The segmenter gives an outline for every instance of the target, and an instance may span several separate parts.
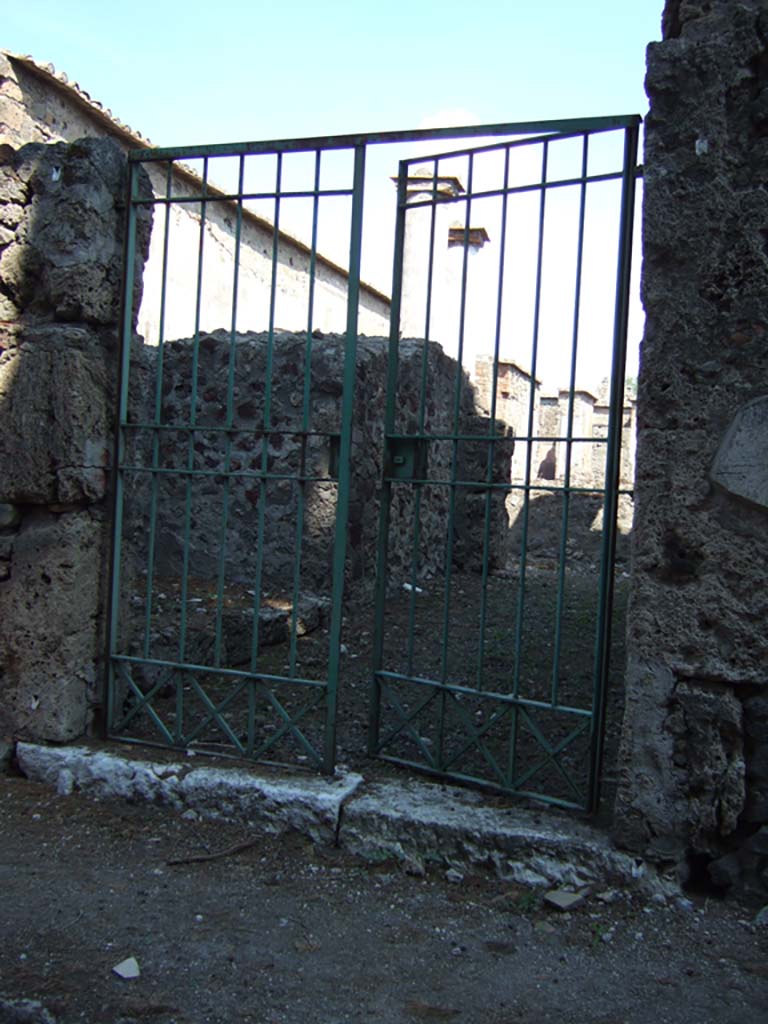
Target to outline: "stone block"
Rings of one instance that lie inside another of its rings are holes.
[[[12,166],[0,167],[0,200],[25,203],[25,216],[18,228],[15,241],[8,245],[0,258],[0,281],[17,308],[35,316],[100,325],[117,324],[120,314],[126,159],[114,140],[86,138],[72,144],[31,144],[18,149]],[[137,268],[139,272],[148,250],[151,215],[149,208],[139,216],[137,228]],[[148,177],[141,173],[139,191],[150,195]],[[138,272],[135,307],[138,311],[142,274]]]
[[[82,735],[87,727],[90,704],[96,700],[100,682],[99,660],[102,646],[102,590],[105,580],[105,525],[95,512],[81,511],[55,515],[40,510],[26,515],[13,542],[10,577],[0,583],[0,619],[3,623],[4,644],[0,653],[0,735],[62,742]]]
[[[658,662],[630,661],[627,673],[628,694],[620,759],[620,783],[616,800],[614,833],[620,845],[646,850],[649,856],[662,860],[681,861],[687,849],[720,855],[723,838],[734,834],[746,804],[746,772],[741,701],[723,688],[676,681],[673,672]]]
[[[625,674],[627,698],[619,759],[619,783],[615,803],[613,833],[618,844],[629,849],[646,851],[653,858],[664,861],[680,861],[684,855],[686,834],[687,805],[674,765],[675,737],[667,726],[669,693],[674,689],[674,677],[670,668],[658,659],[646,659],[630,656]]]
[[[0,358],[0,501],[7,503],[41,504],[98,501],[104,497],[112,430],[112,360],[99,338],[84,327],[62,326],[30,328],[21,334],[19,347],[7,351]]]
[[[687,752],[687,786],[689,805],[689,826],[694,842],[699,844],[704,836],[725,836],[734,832],[745,803],[745,766],[743,742],[742,704],[733,694],[690,683],[679,683],[671,705],[680,709],[677,731],[682,738]]]
[[[768,826],[761,826],[744,844],[744,849],[761,857],[768,858]]]
[[[56,748],[21,742],[17,748],[20,769],[29,778],[55,787],[59,793],[80,790],[97,799],[125,799],[135,802],[149,802],[174,807],[190,817],[241,823],[251,835],[277,835],[293,831],[310,836],[315,842],[329,844],[335,843],[345,804],[363,782],[362,777],[354,773],[340,773],[332,778],[271,775],[260,776],[257,768],[244,769],[204,765],[193,769],[186,763],[141,761],[119,755],[77,746]]]
[[[423,873],[425,863],[436,861],[460,870],[492,869],[503,879],[525,885],[581,889],[590,884],[613,884],[639,888],[648,882],[643,865],[617,850],[601,832],[575,820],[551,815],[544,823],[539,815],[519,806],[500,809],[485,802],[480,794],[447,786],[411,782],[399,783],[372,783],[346,803],[339,838],[341,847],[374,862],[390,857],[401,862],[410,873]]]

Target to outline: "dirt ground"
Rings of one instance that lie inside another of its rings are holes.
[[[595,892],[570,913],[550,908],[537,891],[521,889],[488,876],[471,877],[436,868],[414,878],[390,863],[369,865],[331,848],[316,848],[295,835],[247,844],[250,838],[240,827],[187,820],[165,808],[93,801],[80,793],[63,797],[20,777],[0,776],[1,877],[0,1022],[207,1024],[337,1024],[354,1021],[399,1024],[426,1020],[490,1024],[750,1024],[768,1019],[768,923],[755,924],[756,909],[723,902],[642,900],[617,891]],[[140,977],[124,981],[112,968],[130,956],[139,961]],[[23,1013],[17,1000],[37,1000],[44,1008]]]

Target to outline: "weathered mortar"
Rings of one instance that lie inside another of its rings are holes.
[[[120,302],[125,161],[117,146],[107,141],[88,140],[72,145],[29,145],[17,151],[6,145],[0,151],[0,375],[0,620],[4,626],[0,657],[0,736],[21,736],[60,741],[82,735],[88,723],[89,705],[96,695],[103,631],[102,612],[106,557],[106,495],[116,357],[116,331]],[[147,249],[148,224],[145,217],[139,225],[139,261]]]
[[[643,301],[648,315],[639,378],[635,530],[622,779],[616,806],[616,835],[621,843],[643,854],[680,864],[712,861],[710,875],[717,884],[759,887],[768,881],[768,737],[765,693],[768,659],[768,517],[765,500],[744,501],[711,473],[719,446],[736,413],[768,390],[768,259],[766,251],[768,148],[768,5],[762,0],[697,4],[669,0],[664,15],[665,39],[648,47],[647,89],[652,105],[645,129]],[[768,419],[763,415],[730,458],[745,476],[763,475]]]

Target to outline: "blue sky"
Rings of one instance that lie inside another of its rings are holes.
[[[413,128],[444,111],[463,111],[476,123],[646,112],[643,84],[645,44],[659,37],[662,0],[506,0],[367,3],[342,0],[277,2],[221,0],[211,4],[133,1],[122,5],[90,0],[35,0],[4,4],[0,46],[50,62],[160,146]]]
[[[6,2],[0,29],[0,46],[52,64],[158,146],[175,146],[408,129],[446,124],[484,124],[646,112],[644,81],[646,43],[659,38],[663,0],[467,0],[460,4],[452,0],[389,0],[387,4],[345,0],[274,2],[225,0],[204,4],[134,0],[125,6],[90,0],[30,0],[26,4]],[[363,277],[389,292],[395,196],[389,177],[405,152],[378,148],[369,154]],[[630,330],[630,372],[634,372],[642,319],[636,288]],[[345,263],[344,233],[334,230],[320,241],[323,252]],[[303,236],[307,233],[286,222],[289,229]]]

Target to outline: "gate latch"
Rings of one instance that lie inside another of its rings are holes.
[[[389,436],[385,438],[384,473],[385,478],[400,480],[425,480],[427,476],[428,458],[428,439],[421,437],[395,437]]]

